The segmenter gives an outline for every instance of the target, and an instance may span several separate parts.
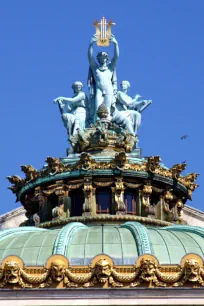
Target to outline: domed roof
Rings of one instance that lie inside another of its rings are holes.
[[[54,254],[60,254],[66,256],[72,265],[85,265],[90,264],[91,260],[97,255],[103,253],[109,255],[117,265],[134,264],[139,256],[145,254],[152,254],[157,258],[160,264],[179,264],[183,256],[189,253],[195,253],[203,257],[204,255],[204,228],[181,225],[176,225],[165,227],[147,227],[138,222],[127,222],[122,225],[105,224],[91,225],[85,225],[79,222],[72,222],[59,229],[42,229],[34,227],[23,227],[1,231],[0,238],[0,257],[1,261],[9,255],[15,255],[20,257],[26,265],[34,266],[39,265],[44,265],[49,257]]]

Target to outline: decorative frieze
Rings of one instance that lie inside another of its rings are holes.
[[[48,258],[45,266],[39,267],[34,267],[24,266],[23,262],[18,256],[9,256],[2,261],[0,271],[0,288],[20,289],[21,288],[44,288],[48,287],[53,288],[88,288],[92,287],[99,288],[105,288],[118,287],[125,288],[148,287],[152,288],[161,287],[204,287],[204,266],[203,259],[199,256],[195,254],[187,254],[182,259],[180,265],[160,265],[158,261],[153,255],[145,254],[139,257],[134,265],[128,266],[117,266],[109,256],[103,254],[99,254],[94,258],[89,266],[70,266],[67,258],[62,255],[54,255]]]

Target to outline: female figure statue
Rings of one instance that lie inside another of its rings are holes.
[[[85,128],[86,116],[86,111],[87,99],[86,94],[82,91],[83,85],[81,82],[77,81],[72,84],[72,88],[74,92],[74,96],[71,98],[63,97],[59,97],[54,100],[55,103],[58,102],[64,125],[67,130],[69,138],[77,133],[78,130],[82,130]]]
[[[136,95],[133,99],[128,95],[128,91],[130,87],[130,83],[127,81],[122,81],[121,84],[121,91],[117,91],[117,97],[116,104],[112,104],[112,122],[116,122],[115,123],[120,125],[124,128],[128,130],[129,133],[133,135],[137,135],[137,131],[141,124],[141,112],[153,101],[149,100],[140,100],[139,102],[140,95]]]

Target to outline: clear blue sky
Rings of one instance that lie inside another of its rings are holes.
[[[204,113],[203,99],[204,79],[204,0],[131,0],[121,1],[105,0],[101,1],[85,0],[67,1],[37,0],[0,0],[0,37],[1,41],[0,54],[0,74],[1,118],[0,122],[1,140],[1,155],[0,186],[1,196],[0,215],[19,206],[15,201],[15,196],[7,189],[9,182],[4,178],[8,175],[23,175],[20,170],[20,164],[30,164],[37,168],[42,166],[47,156],[64,157],[67,145],[66,132],[61,121],[58,107],[51,102],[58,96],[72,96],[71,84],[76,80],[81,80],[86,84],[88,70],[87,51],[88,43],[95,30],[91,23],[96,19],[100,19],[103,15],[108,19],[112,18],[116,25],[113,30],[120,46],[120,57],[117,68],[118,80],[128,79],[131,84],[131,95],[138,93],[147,99],[153,99],[153,104],[143,114],[142,125],[139,131],[140,144],[144,156],[153,155],[160,155],[165,165],[169,167],[187,160],[188,165],[187,172],[197,172],[201,174],[198,180],[200,186],[193,195],[193,202],[187,203],[203,211],[203,196],[204,174],[203,158],[204,154],[203,135]],[[180,136],[188,134],[189,138],[181,141]]]

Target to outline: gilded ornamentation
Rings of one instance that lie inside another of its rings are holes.
[[[92,158],[91,154],[85,152],[80,155],[80,159],[77,163],[72,165],[68,164],[64,164],[57,158],[48,157],[47,160],[48,166],[38,171],[31,166],[21,166],[26,175],[25,179],[21,179],[19,176],[9,176],[8,179],[13,185],[9,187],[17,196],[20,190],[28,183],[39,178],[43,178],[50,175],[54,175],[63,172],[70,172],[76,170],[101,170],[112,169],[127,170],[141,172],[147,172],[172,179],[176,179],[180,183],[184,185],[187,189],[189,199],[191,199],[193,191],[199,186],[195,182],[198,175],[197,173],[191,173],[183,177],[179,174],[186,168],[186,164],[179,164],[175,165],[170,169],[165,168],[159,164],[160,160],[160,156],[152,156],[140,163],[130,163],[125,152],[123,151],[115,154],[115,159],[109,162],[98,162]],[[44,188],[41,186],[37,193],[48,196],[54,192],[57,193],[62,192],[59,190],[69,190],[81,187],[83,183],[79,183],[63,184],[65,183],[59,184],[57,180],[56,183]],[[138,188],[137,185],[130,182],[124,182],[125,186],[129,188]],[[153,192],[162,193],[163,189],[152,186]],[[102,185],[98,182],[96,182],[96,186]]]
[[[30,286],[25,284],[21,276],[21,269],[19,263],[13,260],[9,260],[5,262],[4,267],[4,276],[2,282],[0,282],[0,286],[1,288],[8,284],[9,285],[15,286],[18,285],[23,288],[27,287],[31,287]]]
[[[89,130],[85,130],[85,132],[79,130],[78,133],[73,136],[70,137],[70,142],[75,153],[78,153],[86,151],[89,146],[91,139],[91,138],[93,131],[90,131],[90,128]]]
[[[184,275],[185,279],[186,279],[191,282],[195,282],[200,281],[201,276],[200,274],[201,272],[201,268],[199,262],[195,259],[193,258],[186,261],[184,267]]]
[[[79,284],[83,284],[83,285],[88,282],[90,281],[94,274],[93,271],[87,272],[89,273],[78,274],[78,275],[74,273],[70,272],[72,271],[68,269],[66,270],[66,274],[68,278],[69,279],[73,282],[75,283],[74,287],[78,286]],[[71,285],[70,285],[70,281],[68,286],[71,286],[69,287],[73,286],[72,282]]]
[[[171,169],[170,167],[170,171],[172,174],[172,178],[176,180],[178,180],[178,179],[180,176],[181,172],[185,170],[187,165],[186,163],[181,163],[183,164],[175,164]]]
[[[128,283],[132,283],[137,277],[139,275],[140,269],[135,267],[134,270],[136,271],[132,272],[124,273],[119,273],[114,269],[112,270],[112,274],[115,279],[121,283],[127,284]]]
[[[156,168],[159,168],[159,163],[161,160],[159,156],[151,156],[149,157],[148,157],[146,166],[147,172],[154,173],[155,173]]]
[[[90,154],[88,153],[84,153],[86,152],[82,153],[80,157],[80,161],[78,163],[75,167],[77,169],[87,170],[91,168],[92,162],[92,158]]]
[[[111,122],[106,118],[107,112],[106,113],[107,108],[101,103],[98,115],[102,118],[97,121],[94,125],[92,124],[89,129],[85,129],[84,131],[80,131],[75,135],[70,138],[71,144],[75,153],[80,153],[86,151],[101,151],[109,148],[113,151],[121,150],[122,151],[131,152],[134,146],[135,142],[137,142],[137,138],[127,132],[126,130]]]
[[[92,182],[92,178],[90,177],[85,177],[84,180],[84,189],[83,187],[85,201],[84,202],[83,207],[83,211],[84,213],[88,213],[92,212],[92,193],[93,189]]]
[[[95,183],[93,184],[99,187],[107,187],[112,185],[113,183],[113,181],[97,181],[95,179],[93,183]]]
[[[51,264],[51,275],[53,280],[57,282],[61,282],[64,279],[66,271],[66,267],[64,263],[61,259],[58,259],[54,260]]]
[[[144,208],[148,208],[150,205],[150,196],[152,192],[152,186],[150,185],[144,185],[142,191],[142,204]]]
[[[72,190],[80,188],[83,184],[84,183],[70,183],[72,184],[67,185],[69,184],[64,185],[66,190]]]
[[[34,180],[39,177],[38,171],[30,165],[23,165],[22,164],[21,169],[25,174],[25,180],[28,182],[32,181],[33,180]]]
[[[116,209],[116,213],[124,213],[126,209],[126,208],[125,204],[123,200],[124,196],[123,198],[125,188],[124,187],[123,178],[117,177],[116,176],[115,189],[115,197]]]
[[[12,176],[8,176],[6,177],[13,186],[9,186],[8,189],[9,189],[15,194],[17,194],[20,189],[24,186],[25,182],[25,180],[16,175]]]
[[[124,184],[127,188],[136,189],[137,189],[141,186],[143,185],[141,184],[136,184],[128,182],[124,182]]]
[[[17,262],[13,261],[7,261],[5,264],[4,268],[5,274],[5,279],[6,283],[14,284],[19,283],[20,277],[20,268]]]
[[[172,194],[171,190],[167,190],[169,191],[165,191],[163,198],[164,202],[163,200],[163,210],[165,214],[166,212],[168,221],[172,221],[173,217],[173,213],[171,212],[170,205],[172,201],[174,198],[173,194]]]
[[[161,271],[162,269],[160,265],[156,270],[156,275],[158,279],[162,281],[162,282],[166,284],[166,286],[171,285],[175,282],[176,282],[182,277],[183,273],[183,270],[180,266],[172,275],[171,267],[169,272],[168,269],[163,270],[165,271]]]
[[[47,166],[46,172],[49,174],[55,175],[54,174],[63,172],[65,169],[65,167],[61,161],[57,158],[50,157],[48,156],[46,160]]]
[[[138,140],[137,136],[132,136],[131,134],[127,134],[127,136],[125,138],[125,150],[126,152],[130,152],[132,151],[135,144],[136,142],[137,144]]]
[[[141,270],[140,276],[140,280],[144,280],[146,282],[156,282],[157,280],[156,273],[157,267],[156,263],[154,259],[148,259],[142,258],[141,261],[140,272]]]
[[[99,283],[103,283],[107,282],[112,273],[112,269],[110,264],[108,260],[104,258],[101,258],[100,260],[96,262],[95,267],[95,274],[99,282]]]
[[[188,188],[188,199],[191,200],[192,200],[192,194],[194,190],[198,187],[200,186],[197,184],[192,184],[194,183],[190,184],[189,184],[187,188]]]
[[[190,182],[191,183],[195,183],[196,180],[199,175],[198,173],[191,173],[187,174],[184,178],[185,180]]]
[[[4,259],[0,271],[0,287],[19,288],[24,288],[28,287],[37,288],[53,287],[66,288],[79,287],[77,288],[100,287],[106,288],[111,287],[121,287],[130,288],[142,286],[147,283],[149,287],[179,287],[190,286],[197,287],[199,286],[204,287],[204,272],[203,261],[198,255],[192,254],[186,255],[182,260],[180,265],[159,265],[158,261],[153,255],[147,254],[140,256],[134,266],[114,266],[110,257],[106,255],[102,254],[96,256],[92,261],[91,266],[69,266],[68,261],[63,255],[54,255],[50,257],[44,267],[38,267],[37,271],[34,267],[24,267],[22,261],[17,256],[10,256]]]
[[[104,221],[104,215],[100,214],[93,215],[79,216],[77,216],[68,218],[58,219],[57,219],[50,221],[45,222],[38,225],[39,228],[50,228],[54,226],[60,226],[65,225],[71,222],[81,222],[86,224],[87,223],[92,223]],[[121,215],[123,214],[117,215],[108,215],[108,213],[105,217],[106,221],[111,221],[109,222],[118,221],[122,222],[129,221],[135,221],[147,224],[159,226],[168,226],[173,224],[171,223],[166,221],[150,218],[145,218],[141,216],[133,215]]]
[[[169,203],[170,202],[172,201],[174,197],[173,198],[172,190],[169,190],[165,192],[164,195],[164,200]]]
[[[174,287],[178,287],[182,286],[187,282],[192,282],[194,285],[192,286],[204,286],[204,271],[203,267],[201,267],[199,260],[198,260],[195,258],[189,258],[184,262],[183,273],[181,279],[177,282],[173,284]],[[197,285],[195,284],[197,283]]]
[[[41,287],[45,287],[43,285],[46,280],[46,284],[48,279],[49,282],[49,280],[50,270],[48,270],[44,268],[45,272],[43,273],[39,276],[34,275],[30,275],[23,270],[21,268],[21,276],[26,282],[27,280],[26,286],[28,286],[27,282],[28,284],[29,282],[29,287],[32,287],[32,285],[36,285]]]
[[[182,212],[184,205],[182,201],[182,199],[181,201],[180,199],[176,201],[176,207],[178,216],[181,217],[182,216]]]
[[[120,169],[120,168],[124,168],[122,167],[127,163],[127,159],[126,154],[125,152],[118,152],[120,153],[116,153],[115,156],[115,162],[116,166]]]

